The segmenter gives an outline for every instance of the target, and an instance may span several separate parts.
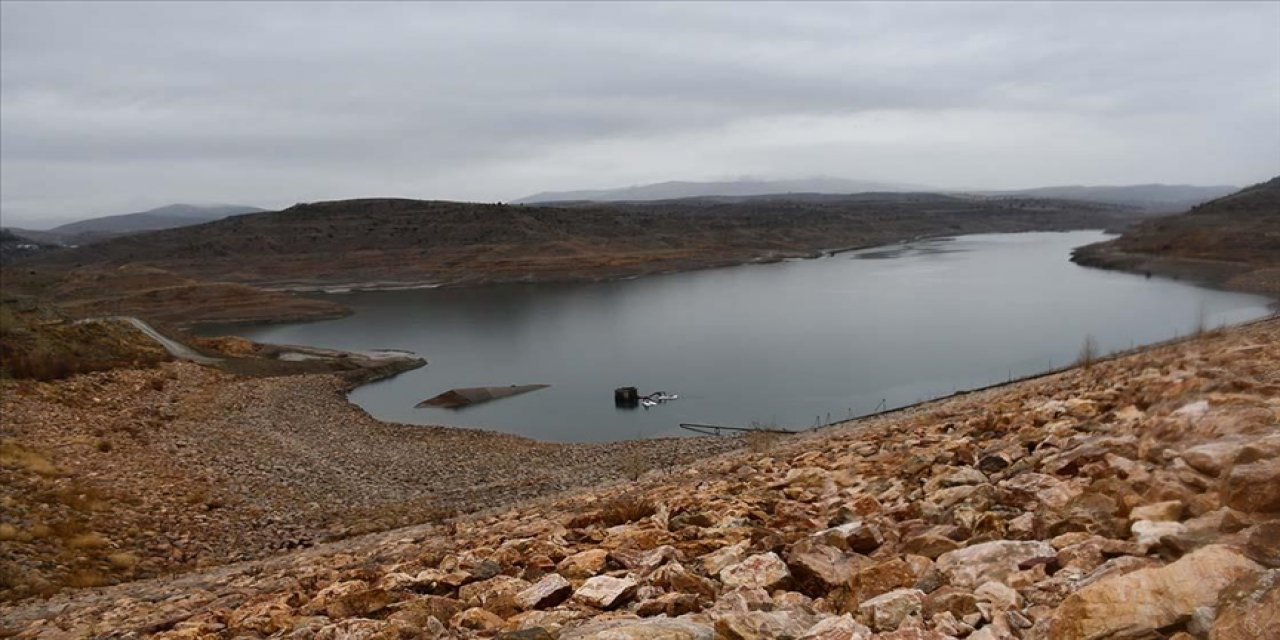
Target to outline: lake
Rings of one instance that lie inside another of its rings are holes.
[[[802,428],[1040,372],[1075,361],[1088,335],[1103,353],[1189,334],[1201,323],[1214,328],[1268,315],[1268,298],[1201,288],[1185,282],[1080,267],[1068,261],[1071,248],[1107,238],[1101,231],[974,235],[921,241],[840,254],[818,259],[734,267],[591,284],[528,284],[339,294],[333,298],[356,311],[352,316],[331,321],[204,330],[204,335],[229,332],[259,341],[355,350],[389,348],[413,350],[430,361],[427,367],[357,389],[350,398],[374,416],[387,421],[480,427],[554,441],[602,441],[690,434],[677,426],[681,422]],[[461,409],[416,409],[413,405],[453,387],[549,384],[550,388]],[[612,390],[623,385],[678,394],[680,399],[648,409],[617,409]]]

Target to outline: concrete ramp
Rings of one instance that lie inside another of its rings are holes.
[[[520,385],[461,388],[452,389],[417,404],[416,408],[431,407],[455,409],[538,390],[551,386],[544,384],[532,384],[530,385]]]

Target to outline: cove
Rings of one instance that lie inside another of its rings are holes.
[[[381,420],[492,429],[550,441],[604,441],[683,435],[679,422],[802,428],[1021,377],[1074,362],[1087,336],[1105,353],[1186,335],[1196,329],[1249,321],[1271,313],[1266,297],[1201,288],[1191,283],[1081,267],[1068,261],[1071,248],[1108,238],[1100,231],[989,234],[925,240],[834,255],[818,259],[742,266],[601,283],[508,285],[336,294],[333,298],[354,309],[353,316],[321,323],[203,328],[204,335],[234,333],[258,341],[356,350],[390,348],[413,350],[430,361],[426,367],[354,390],[350,399]],[[453,388],[545,384],[551,387],[462,409],[416,408],[414,404]],[[612,391],[621,385],[677,393],[680,399],[647,410],[615,408]]]

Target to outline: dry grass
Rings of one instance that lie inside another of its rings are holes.
[[[651,502],[643,498],[632,495],[623,495],[604,502],[595,510],[589,513],[579,515],[572,518],[566,526],[570,528],[584,528],[596,525],[606,528],[634,522],[650,516],[657,512],[656,506]]]
[[[0,466],[14,468],[47,477],[60,475],[60,471],[47,457],[31,449],[25,447],[10,439],[2,439],[0,443]]]
[[[619,469],[624,477],[632,481],[637,481],[647,472],[652,468],[649,462],[639,451],[632,451],[625,452],[619,461]]]
[[[751,429],[742,436],[747,447],[751,451],[755,453],[765,453],[773,449],[784,435],[777,432],[775,427],[768,427],[761,425],[753,424]]]
[[[1087,335],[1084,339],[1078,357],[1077,364],[1086,369],[1091,368],[1096,362],[1099,356],[1098,346],[1092,335]]]

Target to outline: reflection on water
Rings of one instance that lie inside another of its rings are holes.
[[[858,251],[815,260],[737,267],[597,284],[505,286],[355,293],[334,297],[356,310],[354,316],[326,322],[235,329],[254,340],[350,349],[410,348],[430,360],[428,367],[358,389],[351,398],[378,418],[394,421],[486,427],[554,441],[591,441],[687,434],[676,427],[681,421],[743,426],[756,423],[798,428],[1018,377],[1072,362],[1087,335],[1105,352],[1187,334],[1203,315],[1211,325],[1249,320],[1268,313],[1266,298],[1204,289],[1186,283],[1083,268],[1068,262],[1070,248],[1104,239],[1100,231],[967,236]],[[413,408],[416,403],[452,388],[550,383],[551,388],[458,410]],[[681,398],[649,409],[615,409],[613,389],[636,385],[642,394],[665,389]]]

